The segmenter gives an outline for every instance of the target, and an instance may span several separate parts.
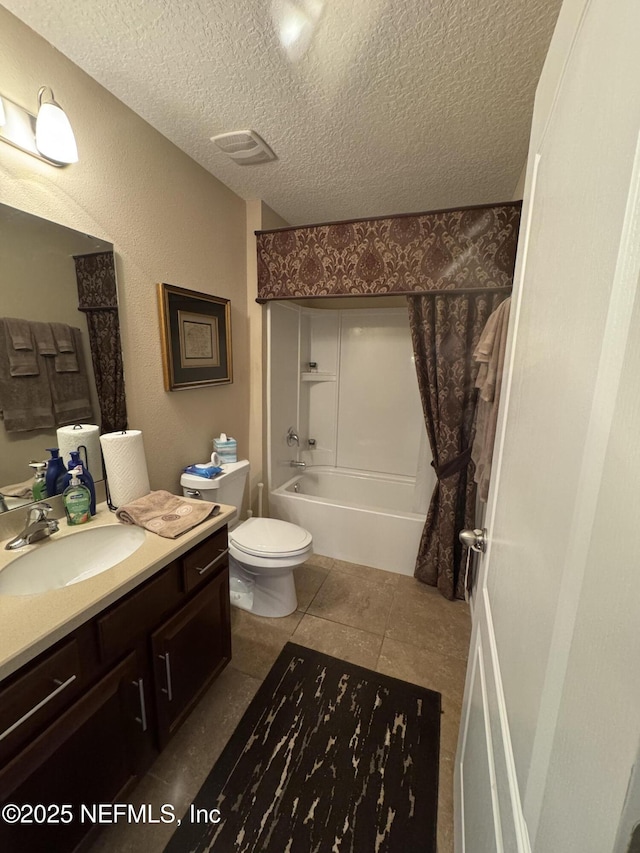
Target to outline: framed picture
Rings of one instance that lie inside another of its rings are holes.
[[[232,382],[232,361],[230,311],[230,300],[162,283],[158,287],[158,292],[161,327],[164,382],[165,390],[170,391]]]

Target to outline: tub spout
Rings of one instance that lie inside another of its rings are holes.
[[[306,467],[306,463],[303,461],[290,460],[290,463],[289,463],[291,467],[304,469]]]

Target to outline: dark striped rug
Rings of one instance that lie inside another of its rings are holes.
[[[165,853],[342,853],[435,853],[440,714],[439,694],[288,642],[253,699],[230,740],[166,848]]]

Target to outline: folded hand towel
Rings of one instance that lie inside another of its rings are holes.
[[[33,498],[32,487],[34,481],[32,477],[31,479],[15,484],[0,487],[0,492],[4,497]]]
[[[31,323],[33,335],[39,354],[45,356],[57,356],[57,351],[50,323],[32,321]]]
[[[55,368],[57,373],[78,372],[79,369],[76,348],[74,344],[74,330],[69,326],[62,323],[51,323],[50,325],[57,350],[57,354],[55,357]]]
[[[68,353],[75,352],[72,336],[71,326],[63,323],[53,322],[50,325],[58,352],[63,353]]]
[[[33,350],[32,336],[31,331],[30,322],[24,319],[12,318],[6,318],[5,323],[6,323],[12,347],[16,350]]]
[[[223,471],[221,467],[204,464],[195,464],[189,466],[184,469],[184,472],[208,479],[211,479],[215,477]]]
[[[66,371],[61,373],[54,364],[61,356],[51,359],[44,359],[49,379],[56,426],[61,426],[71,424],[91,422],[93,418],[88,381],[83,357],[81,331],[74,327],[72,331],[74,341],[77,360],[77,372]]]
[[[10,318],[6,318],[4,322],[6,327],[7,353],[9,361],[9,374],[14,377],[25,376],[38,376],[40,372],[37,359],[37,354],[33,345],[30,323],[24,320]]]
[[[207,519],[212,514],[217,514],[220,507],[210,502],[178,497],[164,490],[154,491],[119,508],[115,514],[122,523],[135,524],[167,538],[175,538]]]
[[[37,375],[24,375],[16,377],[11,376],[8,352],[9,346],[8,341],[10,336],[6,328],[6,322],[0,322],[0,416],[4,421],[6,432],[20,432],[51,427],[55,426],[50,387],[45,366],[47,361],[38,355],[39,364],[42,368]]]

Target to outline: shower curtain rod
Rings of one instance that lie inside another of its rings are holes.
[[[409,291],[395,291],[380,293],[373,293],[323,294],[319,295],[305,294],[292,296],[288,295],[256,298],[256,303],[265,304],[271,301],[285,301],[304,299],[312,299],[316,300],[329,299],[356,298],[409,296],[444,295],[460,295],[476,293],[488,293],[511,292],[512,285],[484,287],[474,287],[458,289],[419,290]]]

